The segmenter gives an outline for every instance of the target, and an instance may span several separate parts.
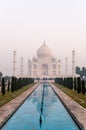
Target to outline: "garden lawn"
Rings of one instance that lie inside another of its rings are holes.
[[[86,93],[85,95],[77,93],[77,91],[73,90],[67,88],[62,86],[55,83],[53,84],[56,86],[64,92],[74,100],[78,103],[85,108],[86,108]]]
[[[22,88],[17,90],[18,91],[15,90],[14,92],[8,91],[10,92],[6,91],[5,95],[2,95],[0,92],[0,107],[7,103],[18,96],[25,91],[34,85],[34,83],[23,87]]]

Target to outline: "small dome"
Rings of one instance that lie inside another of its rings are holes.
[[[50,48],[45,44],[45,40],[44,43],[38,50],[37,53],[38,58],[45,58],[43,57],[47,58],[45,57],[50,58],[52,57],[52,52]]]

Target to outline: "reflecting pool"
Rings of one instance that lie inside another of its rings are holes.
[[[40,83],[36,90],[30,95],[22,105],[13,115],[1,129],[2,130],[79,130],[78,126],[75,123],[65,108],[61,102],[58,97],[52,89],[49,83]]]

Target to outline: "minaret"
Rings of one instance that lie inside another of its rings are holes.
[[[24,73],[23,66],[24,68],[23,61],[23,57],[21,57],[21,77],[23,77],[23,71]]]
[[[32,70],[31,65],[31,60],[28,60],[28,76],[31,77],[31,68]]]
[[[75,51],[73,49],[72,54],[72,76],[74,79],[75,75]]]
[[[43,44],[44,46],[45,44],[45,39]]]
[[[68,58],[66,56],[65,61],[65,75],[67,78],[68,74]]]
[[[61,60],[58,60],[58,75],[60,78],[61,74]]]
[[[16,51],[14,49],[13,54],[13,76],[16,77]]]
[[[27,73],[28,73],[27,75],[29,76],[29,70],[30,70],[29,67],[29,59],[28,61],[28,68],[26,69],[28,69]]]

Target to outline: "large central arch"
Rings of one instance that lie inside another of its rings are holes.
[[[42,75],[48,75],[48,70],[49,72],[48,65],[46,64],[42,64],[41,69]]]

